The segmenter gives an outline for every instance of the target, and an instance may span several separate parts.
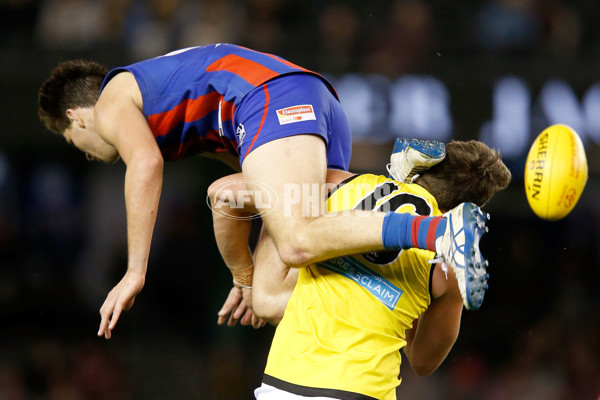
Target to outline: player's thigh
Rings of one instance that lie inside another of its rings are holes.
[[[324,201],[323,191],[327,172],[327,161],[325,144],[322,138],[315,135],[305,134],[287,137],[271,141],[252,151],[244,161],[242,168],[244,177],[251,192],[264,192],[263,198],[275,197],[267,205],[267,209],[259,210],[264,223],[277,243],[284,238],[289,239],[293,236],[291,230],[317,217]]]
[[[350,155],[350,132],[346,117],[340,103],[321,78],[308,74],[295,74],[284,76],[265,83],[248,94],[236,110],[234,117],[244,178],[250,181],[252,192],[269,190],[275,193],[278,201],[274,211],[260,213],[278,244],[281,240],[281,232],[289,232],[294,225],[306,223],[313,217],[313,208],[302,211],[306,205],[299,201],[298,194],[303,191],[307,201],[311,201],[320,191],[325,181],[327,166],[346,170]]]
[[[321,78],[311,74],[289,74],[270,81],[250,91],[234,112],[233,124],[238,142],[238,150],[241,164],[256,149],[273,140],[305,134],[320,136],[327,145],[327,163],[330,168],[347,170],[351,153],[351,133],[349,124],[341,104],[329,86]]]

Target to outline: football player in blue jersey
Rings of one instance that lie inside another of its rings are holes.
[[[324,185],[328,168],[348,169],[351,146],[351,135],[346,117],[333,87],[321,76],[276,56],[228,44],[183,49],[158,57],[110,70],[94,62],[78,60],[60,63],[40,89],[38,114],[45,126],[85,153],[88,159],[113,163],[121,158],[126,165],[124,190],[127,214],[128,262],[124,276],[110,292],[100,310],[101,320],[98,335],[109,339],[122,312],[131,308],[136,296],[144,286],[150,248],[162,187],[164,162],[199,154],[208,154],[241,168],[249,190],[285,199],[289,185]],[[454,268],[464,272],[473,267],[473,257],[457,257],[452,248],[441,246],[440,238],[453,236],[452,227],[441,217],[432,224],[425,224],[417,231],[425,233],[410,239],[410,221],[396,213],[372,213],[367,219],[352,213],[331,217],[303,213],[303,202],[280,204],[272,209],[261,210],[264,224],[273,239],[280,257],[287,265],[302,266],[341,255],[411,246],[433,249]],[[228,265],[242,276],[251,276],[253,261],[240,247],[240,255]],[[459,281],[462,293],[468,293],[468,280]],[[465,295],[465,306],[472,308],[479,307]],[[462,211],[456,209],[456,218],[461,218]],[[435,240],[417,240],[426,236]]]

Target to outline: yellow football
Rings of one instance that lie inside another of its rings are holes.
[[[526,195],[530,206],[537,216],[546,220],[558,220],[568,215],[575,206],[583,191],[588,177],[588,166],[584,148],[581,139],[573,129],[565,125],[557,124],[549,127],[540,133],[531,146],[527,157],[524,178]]]

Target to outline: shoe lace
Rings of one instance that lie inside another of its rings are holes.
[[[395,170],[392,170],[392,163],[388,163],[387,165],[386,163],[386,169],[388,173],[388,175],[392,177],[392,179],[397,180],[398,180],[397,175]],[[412,184],[420,175],[418,174],[414,174],[416,175],[413,175],[409,183]]]
[[[394,179],[396,179],[394,171],[392,171],[392,165],[393,164],[389,163],[386,165],[386,169],[388,173],[388,175],[389,175]]]

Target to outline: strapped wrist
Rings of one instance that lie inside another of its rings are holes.
[[[252,289],[253,274],[254,270],[254,265],[253,264],[243,269],[239,270],[231,271],[233,276],[233,284],[239,288]]]

